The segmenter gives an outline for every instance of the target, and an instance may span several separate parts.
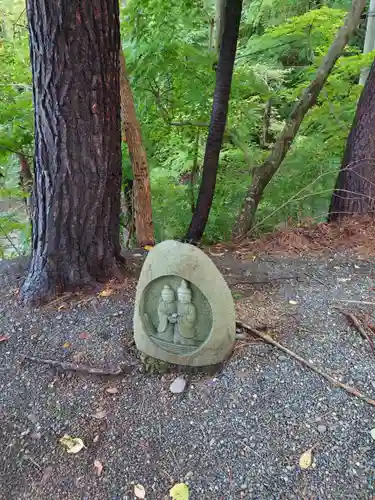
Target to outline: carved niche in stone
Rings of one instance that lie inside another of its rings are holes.
[[[144,329],[151,339],[162,348],[170,352],[184,355],[194,351],[208,338],[212,325],[212,313],[210,305],[207,299],[197,287],[188,281],[177,276],[163,276],[149,283],[144,292],[143,299],[140,306]]]

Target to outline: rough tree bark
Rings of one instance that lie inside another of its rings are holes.
[[[120,202],[121,180],[119,57],[120,42],[118,0],[55,0],[52,8],[50,0],[28,0],[27,11],[30,36],[30,48],[33,78],[35,137],[32,255],[30,269],[21,290],[21,300],[30,304],[46,301],[62,291],[119,275],[120,251]]]
[[[288,151],[294,139],[305,116],[311,107],[315,105],[320,92],[324,85],[336,62],[358,25],[367,0],[353,0],[351,11],[347,16],[343,25],[338,32],[333,42],[318,69],[315,78],[304,91],[296,104],[265,162],[254,170],[251,183],[246,194],[243,204],[232,233],[233,239],[238,239],[246,235],[253,225],[257,208],[261,200],[264,190],[280,166]]]
[[[359,100],[354,120],[347,140],[346,147],[341,167],[331,201],[328,220],[335,221],[350,215],[361,214],[369,214],[374,215],[375,211],[375,61],[374,61]]]
[[[120,79],[121,105],[121,116],[133,171],[133,213],[134,217],[137,243],[139,246],[154,245],[154,234],[152,216],[151,194],[149,173],[146,152],[142,140],[141,129],[137,119],[133,96],[132,92],[126,71],[126,64],[124,54],[120,51],[121,74]]]
[[[214,194],[215,189],[219,157],[226,123],[231,84],[241,15],[242,7],[242,0],[232,0],[227,2],[226,1],[224,29],[216,74],[216,82],[210,123],[203,164],[203,173],[196,208],[185,239],[193,243],[200,241],[206,226]]]

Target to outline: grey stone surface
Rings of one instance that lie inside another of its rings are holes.
[[[137,286],[134,319],[134,332],[137,348],[148,355],[171,363],[192,366],[201,366],[215,364],[224,360],[231,353],[235,339],[235,310],[231,293],[222,275],[207,255],[194,246],[176,241],[169,240],[156,245],[145,260]]]

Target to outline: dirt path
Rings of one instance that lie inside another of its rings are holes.
[[[375,495],[375,444],[369,432],[375,427],[375,409],[329,384],[287,356],[264,344],[239,342],[232,357],[216,375],[191,375],[188,391],[181,396],[169,393],[169,385],[175,375],[147,375],[138,371],[121,379],[109,380],[59,373],[49,367],[21,361],[25,355],[88,363],[94,366],[117,366],[122,363],[139,364],[131,344],[133,303],[135,279],[129,278],[127,286],[110,297],[101,297],[70,307],[70,302],[58,301],[53,307],[32,311],[19,307],[14,294],[23,266],[4,264],[0,265],[0,335],[10,336],[9,340],[0,343],[0,450],[0,498],[6,500],[32,499],[37,500],[117,500],[132,499],[133,482],[144,484],[148,499],[164,499],[174,482],[184,481],[190,485],[192,500],[222,500],[283,498],[294,499],[372,499]],[[240,262],[228,254],[215,259],[233,287],[239,317],[254,326],[271,328],[282,342],[336,377],[375,397],[374,359],[368,346],[333,307],[337,303],[351,311],[373,314],[375,307],[344,303],[339,300],[366,300],[375,303],[375,262],[353,258],[268,259]],[[76,455],[68,455],[58,442],[65,433],[83,438],[86,448]],[[299,468],[299,455],[316,444],[314,466],[305,472]],[[103,472],[98,476],[94,467],[95,459],[103,464]],[[253,285],[246,281],[268,281],[272,282]],[[105,390],[114,386],[119,392],[111,394]]]

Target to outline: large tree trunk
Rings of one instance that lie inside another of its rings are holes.
[[[21,290],[21,298],[27,303],[36,303],[47,300],[62,291],[119,275],[120,242],[119,238],[121,177],[119,59],[120,40],[118,0],[55,0],[52,5],[49,0],[28,0],[27,8],[30,36],[30,46],[33,80],[35,126],[35,177],[33,199],[32,259],[28,275]]]
[[[205,229],[211,207],[215,189],[219,157],[226,123],[231,84],[242,8],[242,0],[231,0],[226,3],[224,19],[224,29],[216,74],[216,82],[208,136],[207,140],[203,165],[203,173],[196,208],[185,240],[193,243],[198,242],[201,238]]]
[[[126,71],[126,64],[123,52],[121,50],[120,55],[121,71],[120,80],[121,102],[121,115],[133,171],[133,205],[137,243],[139,246],[154,245],[154,234],[152,216],[151,194],[150,183],[146,152],[142,142],[141,129],[137,119],[132,92]]]
[[[243,204],[232,233],[234,240],[244,237],[254,224],[256,211],[261,200],[265,189],[280,166],[288,151],[294,139],[305,116],[311,107],[315,105],[320,92],[340,55],[359,24],[361,15],[367,0],[353,0],[351,12],[347,16],[343,25],[338,32],[327,54],[318,69],[315,78],[304,91],[295,106],[276,141],[268,157],[262,165],[254,169],[252,180],[245,197]]]
[[[358,104],[354,120],[347,140],[346,147],[341,167],[331,201],[329,212],[329,221],[334,221],[354,214],[369,214],[374,215],[375,209],[375,61],[374,61],[367,79]]]

